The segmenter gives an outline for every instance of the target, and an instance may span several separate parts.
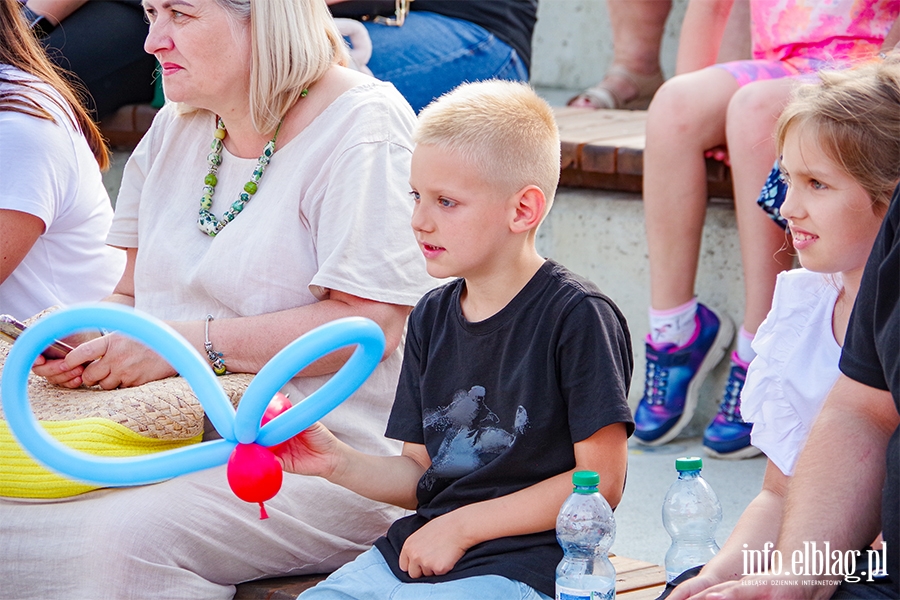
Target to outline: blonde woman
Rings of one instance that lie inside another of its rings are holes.
[[[383,361],[361,389],[325,419],[343,441],[361,450],[378,454],[398,453],[399,445],[382,437],[401,363],[400,341],[409,309],[432,284],[408,226],[412,208],[407,187],[414,113],[392,86],[344,68],[344,45],[322,0],[144,0],[150,30],[144,47],[160,61],[167,104],[126,165],[109,243],[126,248],[129,264],[110,301],[126,303],[165,320],[203,353],[217,370],[255,374],[283,346],[316,326],[343,316],[360,315],[378,322],[388,339]],[[399,514],[394,508],[360,498],[321,479],[287,475],[282,491],[267,506],[271,519],[260,522],[254,507],[230,493],[223,466],[152,486],[94,492],[67,502],[43,505],[0,503],[0,536],[4,540],[3,587],[9,597],[56,597],[231,598],[237,582],[273,575],[330,571],[364,551]],[[130,386],[173,375],[172,366],[137,343],[112,333],[80,345],[64,360],[36,365],[35,372],[60,385]],[[308,367],[282,389],[296,402],[313,391],[342,364],[347,354],[336,353]]]

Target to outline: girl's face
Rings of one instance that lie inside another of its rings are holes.
[[[855,179],[838,165],[820,148],[815,132],[801,127],[792,127],[785,135],[781,166],[788,188],[786,199],[780,210],[782,215],[787,219],[794,246],[803,267],[815,272],[830,273],[861,274],[883,219],[883,211],[875,212],[871,198]]]

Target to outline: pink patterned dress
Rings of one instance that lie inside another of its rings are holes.
[[[752,59],[719,64],[713,67],[728,70],[742,86],[753,81],[805,75],[826,68],[845,68],[870,58],[878,53],[888,32],[900,13],[900,0],[750,0],[751,22]]]

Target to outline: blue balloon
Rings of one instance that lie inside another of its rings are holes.
[[[226,463],[237,443],[256,443],[266,446],[278,444],[300,433],[344,401],[365,381],[381,360],[385,345],[384,333],[373,321],[359,317],[344,318],[325,324],[294,341],[273,357],[252,380],[235,411],[205,360],[180,334],[160,320],[130,308],[113,305],[92,305],[69,308],[49,315],[27,329],[12,347],[3,370],[0,393],[7,423],[17,441],[38,461],[61,474],[96,485],[114,487],[148,484]],[[53,341],[92,327],[114,330],[144,343],[165,358],[190,384],[222,439],[144,456],[114,458],[94,456],[74,450],[51,437],[40,425],[31,409],[27,392],[28,375],[35,358]],[[262,415],[275,393],[302,369],[330,352],[351,345],[357,346],[347,363],[314,393],[260,428]]]

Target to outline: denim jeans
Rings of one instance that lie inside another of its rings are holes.
[[[354,561],[340,568],[317,586],[300,594],[297,600],[342,600],[375,598],[389,600],[458,600],[462,598],[477,598],[481,600],[551,600],[547,596],[520,582],[496,575],[479,576],[440,583],[402,583],[393,574],[379,551],[373,547],[361,555]]]
[[[373,54],[367,65],[375,77],[392,83],[408,101],[417,113],[431,101],[462,83],[490,79],[528,81],[528,72],[519,56],[514,49],[483,28],[470,22],[423,11],[414,11],[409,13],[403,26],[397,27],[370,22],[363,22],[372,40]]]

